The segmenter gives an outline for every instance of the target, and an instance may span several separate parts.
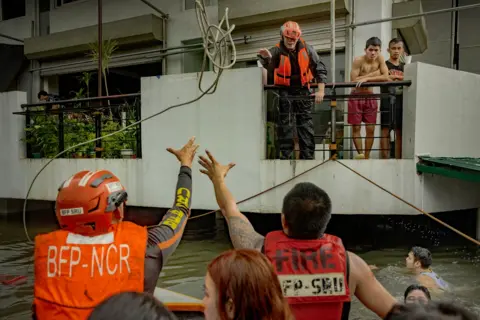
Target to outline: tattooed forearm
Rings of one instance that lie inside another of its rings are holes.
[[[227,219],[231,241],[235,249],[252,249],[261,250],[264,241],[264,237],[255,231],[252,225],[246,217],[236,216],[232,216]]]

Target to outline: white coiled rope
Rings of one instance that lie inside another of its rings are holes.
[[[43,170],[54,160],[67,152],[75,149],[81,146],[112,136],[160,115],[172,109],[191,104],[199,100],[208,94],[212,94],[216,91],[219,80],[223,70],[231,68],[236,62],[236,51],[234,42],[231,34],[235,27],[234,25],[230,26],[228,15],[228,8],[225,9],[225,14],[218,25],[210,24],[204,3],[204,0],[196,0],[196,12],[197,20],[203,41],[204,51],[204,59],[199,78],[199,86],[201,93],[198,97],[189,101],[174,105],[152,115],[131,124],[119,130],[103,136],[70,147],[59,153],[49,160],[37,173],[33,179],[29,187],[25,197],[23,209],[23,219],[24,231],[28,241],[34,243],[29,236],[26,221],[26,213],[28,197],[35,182]],[[217,68],[217,76],[213,82],[206,90],[202,90],[201,85],[208,60]],[[226,29],[222,28],[225,23]],[[230,55],[228,50],[232,50]]]

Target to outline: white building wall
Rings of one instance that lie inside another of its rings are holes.
[[[139,206],[168,207],[172,205],[179,162],[164,149],[168,147],[180,147],[191,136],[197,136],[201,155],[207,147],[222,163],[233,162],[237,164],[227,178],[227,182],[238,201],[244,199],[281,183],[319,164],[323,160],[301,161],[265,161],[265,122],[260,68],[227,70],[222,76],[217,92],[193,104],[173,110],[142,124],[143,158],[135,160],[69,159],[55,160],[39,177],[32,190],[31,198],[41,200],[54,200],[59,183],[79,170],[106,168],[118,175],[129,191],[129,204]],[[419,85],[406,90],[409,108],[404,121],[414,124],[406,135],[405,147],[413,153],[410,160],[342,160],[346,164],[380,185],[428,212],[446,211],[480,207],[479,185],[430,175],[417,176],[413,154],[429,152],[434,156],[480,156],[480,148],[474,134],[480,115],[480,90],[480,76],[422,64],[414,64],[407,69],[407,77]],[[241,205],[241,209],[249,212],[280,213],[284,194],[299,181],[311,181],[325,189],[332,197],[334,214],[414,214],[414,210],[336,163],[331,162],[311,171],[282,186]],[[0,198],[23,198],[31,181],[46,160],[23,158],[23,147],[20,138],[23,134],[24,118],[10,114],[26,99],[22,93],[13,92],[0,95],[1,128],[0,143],[8,152],[1,152],[1,179],[8,182],[0,185]],[[175,104],[189,100],[199,95],[196,73],[142,79],[142,116],[146,117]],[[195,163],[193,171],[193,209],[217,209],[211,182],[199,173],[199,165]],[[205,87],[213,80],[214,74],[207,73]],[[449,78],[449,90],[438,90],[443,84]],[[456,91],[463,92],[462,97],[451,95]],[[441,134],[442,128],[451,128],[447,134]],[[452,99],[458,99],[453,109]]]

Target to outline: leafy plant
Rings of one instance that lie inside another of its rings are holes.
[[[86,93],[86,97],[89,98],[90,96],[90,82],[92,79],[93,73],[89,72],[84,72],[79,76],[77,78],[81,86],[85,85]],[[81,91],[83,95],[83,88],[82,86],[79,92]]]
[[[33,124],[25,129],[26,136],[23,141],[30,144],[33,151],[41,153],[44,157],[51,158],[55,156],[58,152],[58,127],[56,119],[52,117],[34,117]]]
[[[103,77],[107,96],[109,95],[107,79],[107,75],[109,67],[110,62],[114,52],[118,49],[118,41],[114,40],[109,39],[109,40],[103,42],[101,49],[102,49],[102,70],[101,70]],[[92,60],[98,62],[99,58],[99,50],[100,46],[97,40],[95,43],[89,43],[90,52],[88,55]]]

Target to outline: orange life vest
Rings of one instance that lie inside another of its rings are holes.
[[[144,268],[147,239],[147,232],[145,228],[130,222],[122,222],[113,226],[112,232],[94,237],[87,237],[61,230],[37,236],[35,240],[35,263],[34,312],[39,320],[48,319],[61,320],[65,319],[82,320],[87,319],[93,308],[105,299],[114,294],[125,291],[144,292]]]
[[[310,60],[306,45],[303,39],[299,39],[299,46],[297,54],[297,60],[299,65],[301,82],[302,86],[305,86],[313,80],[313,76],[310,67]],[[274,85],[283,86],[290,86],[291,75],[292,71],[290,58],[287,53],[281,51],[280,56],[280,62],[278,66],[274,71]],[[281,43],[279,43],[275,46],[281,48]]]
[[[348,281],[348,263],[346,251],[341,240],[337,237],[326,234],[319,240],[297,240],[287,237],[283,231],[275,231],[267,234],[264,247],[265,254],[272,263],[280,281],[283,292],[297,320],[307,320],[319,318],[327,320],[333,320],[348,319],[350,296]]]

